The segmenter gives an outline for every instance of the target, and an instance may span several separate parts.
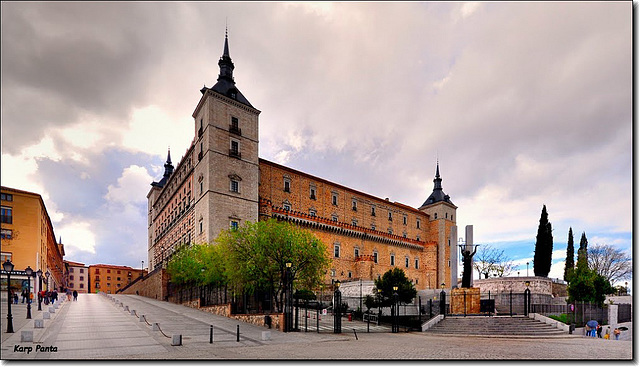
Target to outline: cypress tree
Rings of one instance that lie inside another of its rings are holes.
[[[552,228],[551,224],[548,220],[548,216],[546,208],[544,204],[540,218],[534,253],[533,266],[535,276],[547,277],[550,271],[552,258],[553,245]]]
[[[577,261],[576,268],[579,270],[584,270],[588,269],[588,258],[587,249],[588,243],[585,232],[583,232],[582,235],[580,242],[580,246],[578,250]]]
[[[566,257],[564,273],[564,280],[568,282],[572,272],[575,264],[574,261],[574,249],[572,228],[570,226],[568,237],[567,253]]]

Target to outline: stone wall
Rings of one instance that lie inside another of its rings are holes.
[[[552,295],[552,280],[549,278],[533,276],[535,277],[501,277],[485,279],[474,279],[474,286],[480,288],[482,293],[486,293],[490,291],[492,293],[509,293],[510,290],[514,293],[523,293],[527,287],[525,283],[527,281],[531,282],[528,287],[532,294],[541,294]]]
[[[167,295],[167,286],[169,277],[165,269],[159,269],[148,274],[143,277],[138,279],[122,290],[117,292],[121,294],[134,294],[156,299],[164,300]]]
[[[458,288],[451,290],[450,305],[451,314],[480,314],[480,288],[473,288]]]
[[[227,317],[259,326],[267,327],[265,324],[265,314],[239,314],[231,315],[231,305],[229,304],[218,305],[201,307],[202,308],[197,307],[198,302],[197,300],[195,307],[184,302],[184,305],[200,309],[202,311],[208,312],[213,314]],[[268,314],[271,318],[271,327],[281,331],[284,331],[283,318],[283,314],[279,313],[274,314]]]

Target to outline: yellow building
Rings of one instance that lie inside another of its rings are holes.
[[[73,291],[75,290],[79,293],[87,293],[89,288],[89,267],[84,264],[65,260],[64,262],[67,270],[66,283],[68,288]]]
[[[44,274],[48,271],[50,275],[48,279],[49,289],[63,290],[65,286],[65,267],[63,262],[64,248],[61,242],[56,241],[52,224],[41,195],[34,193],[1,186],[1,257],[2,263],[9,259],[14,265],[14,271],[24,271],[28,266],[35,272],[39,270]],[[44,278],[36,281],[35,290],[46,289],[43,285]]]
[[[89,292],[93,293],[102,292],[110,294],[115,294],[117,290],[121,289],[138,278],[146,274],[146,271],[125,266],[99,264],[89,265]]]

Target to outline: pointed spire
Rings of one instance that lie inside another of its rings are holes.
[[[170,152],[170,147],[168,150],[167,160],[165,164],[164,163],[165,171],[165,172],[163,176],[167,178],[170,177],[173,172],[174,168],[171,161]]]
[[[439,169],[439,162],[437,162],[436,173],[435,179],[433,180],[434,184],[434,191],[437,190],[442,190],[442,188],[441,184],[442,180],[440,176]]]
[[[225,39],[224,43],[223,54],[219,60],[218,64],[220,68],[220,72],[217,81],[226,80],[235,85],[233,78],[233,73],[234,65],[232,61],[229,53],[228,36],[228,29],[225,29]]]

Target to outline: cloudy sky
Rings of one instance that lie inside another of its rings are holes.
[[[553,276],[562,277],[569,226],[573,228],[576,245],[584,231],[591,244],[611,244],[630,253],[632,244],[632,2],[399,3],[197,3],[3,2],[1,38],[2,148],[1,184],[42,194],[58,237],[62,237],[70,261],[138,266],[146,260],[146,197],[152,181],[161,179],[168,146],[176,163],[194,139],[192,113],[199,100],[201,87],[215,84],[227,24],[236,85],[260,113],[260,157],[378,196],[419,208],[432,191],[436,160],[439,160],[444,190],[458,207],[458,226],[474,225],[474,242],[503,249],[525,271],[525,263],[532,260],[538,222],[543,204],[547,206],[554,233]]]

